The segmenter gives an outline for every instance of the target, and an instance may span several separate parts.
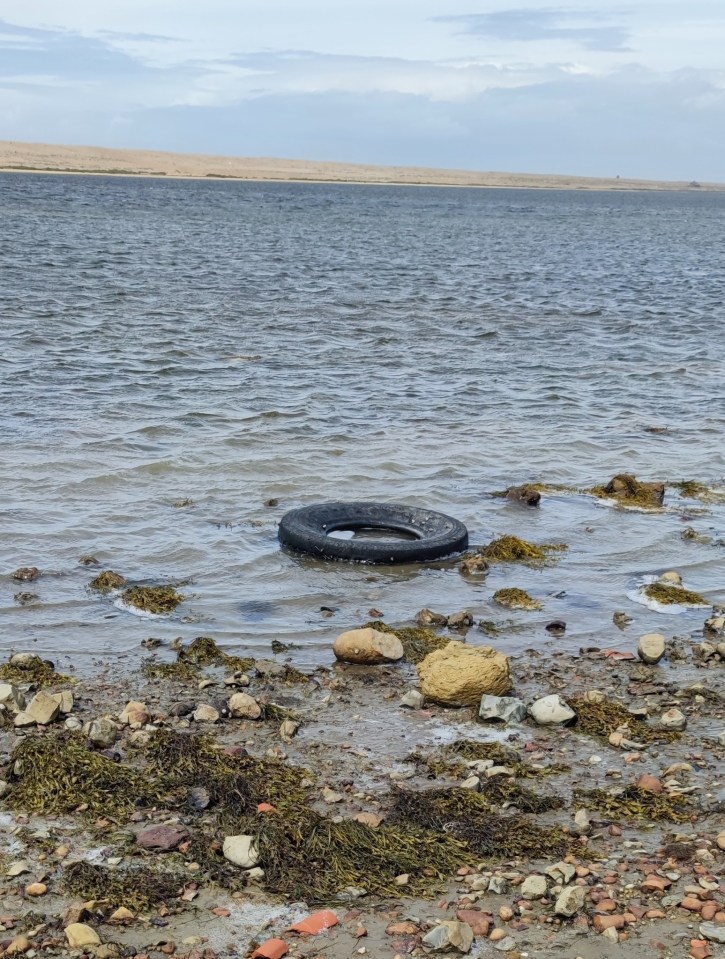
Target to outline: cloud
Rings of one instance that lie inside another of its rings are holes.
[[[566,41],[582,48],[594,51],[626,51],[627,32],[621,25],[601,24],[604,18],[601,14],[589,11],[574,12],[561,9],[542,9],[520,8],[480,14],[469,14],[435,17],[436,22],[447,22],[459,25],[465,34],[506,41]]]

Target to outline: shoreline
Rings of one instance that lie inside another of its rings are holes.
[[[627,178],[586,177],[561,174],[538,174],[409,167],[267,158],[233,157],[77,146],[60,146],[0,141],[0,173],[93,176],[245,182],[304,183],[352,185],[411,186],[488,189],[519,189],[630,192],[681,192],[704,193],[725,191],[725,184],[650,180]]]

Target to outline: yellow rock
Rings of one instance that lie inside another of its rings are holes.
[[[26,952],[30,947],[30,943],[27,937],[21,935],[16,937],[4,951],[2,956],[18,955]]]
[[[109,922],[117,922],[119,923],[133,920],[135,918],[133,913],[125,907],[120,907],[112,913],[109,919]]]
[[[69,925],[65,929],[65,933],[68,943],[71,948],[81,948],[97,946],[101,944],[100,936],[89,926],[81,923],[74,923]]]
[[[394,662],[403,658],[404,650],[401,641],[392,633],[386,633],[367,626],[367,628],[353,630],[340,634],[335,641],[333,651],[337,659],[345,662],[368,665],[375,665],[387,662]]]
[[[452,641],[446,647],[431,652],[417,667],[422,691],[426,699],[445,705],[458,706],[477,706],[484,694],[500,696],[506,694],[511,688],[509,664],[505,655],[487,646],[469,646],[459,641]]]
[[[25,891],[27,895],[35,897],[43,896],[47,893],[48,889],[46,884],[38,882],[27,885]]]

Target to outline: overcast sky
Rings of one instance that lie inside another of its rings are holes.
[[[725,2],[721,0],[627,0],[616,6],[529,1],[522,6],[498,0],[147,0],[3,0],[0,13],[0,138],[202,152],[499,170],[725,181]]]

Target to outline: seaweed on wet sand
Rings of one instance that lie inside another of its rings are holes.
[[[186,597],[179,593],[174,586],[167,585],[165,586],[133,586],[123,592],[122,598],[125,603],[145,612],[157,615],[165,615],[173,612],[176,608]]]
[[[225,653],[210,636],[198,636],[186,647],[181,646],[177,655],[178,661],[196,666],[220,665],[231,671],[244,671],[250,669],[253,663],[252,659]]]
[[[185,878],[182,874],[159,869],[141,868],[115,869],[83,861],[73,863],[64,869],[63,878],[65,887],[70,894],[85,900],[107,900],[111,908],[124,907],[134,909],[143,909],[169,902],[179,896],[184,886]]]
[[[405,660],[416,665],[423,660],[427,655],[435,650],[446,647],[450,641],[450,638],[439,636],[432,630],[424,626],[406,627],[391,627],[380,621],[371,621],[362,628],[372,628],[379,631],[391,633],[397,636],[403,645]]]
[[[543,608],[541,602],[531,596],[525,591],[519,588],[502,588],[494,593],[493,600],[500,605],[512,609],[536,611]]]
[[[0,666],[0,681],[6,682],[17,685],[26,685],[36,687],[45,687],[65,683],[76,683],[74,678],[56,672],[53,663],[35,655],[13,655],[8,662]]]
[[[603,789],[583,790],[574,790],[574,797],[585,805],[587,809],[593,810],[613,819],[640,819],[652,821],[669,821],[675,823],[682,823],[691,821],[697,817],[697,809],[686,796],[676,795],[657,794],[638,788],[635,783],[615,792],[609,792]]]
[[[583,696],[575,696],[570,701],[577,717],[575,727],[577,731],[598,739],[603,742],[608,742],[609,736],[621,727],[628,727],[630,737],[638,743],[647,744],[678,741],[682,736],[679,732],[651,726],[644,720],[631,714],[622,704],[609,701],[599,702],[591,702]]]
[[[494,540],[480,550],[480,554],[490,562],[509,563],[518,562],[533,565],[541,565],[550,558],[550,554],[567,550],[566,544],[533,544],[513,535],[505,535]]]
[[[102,592],[107,593],[125,586],[127,582],[126,578],[119,574],[111,570],[106,570],[95,577],[89,584],[89,588]]]
[[[644,594],[650,599],[664,605],[675,605],[708,606],[707,600],[699,593],[671,583],[654,582],[644,587]]]

